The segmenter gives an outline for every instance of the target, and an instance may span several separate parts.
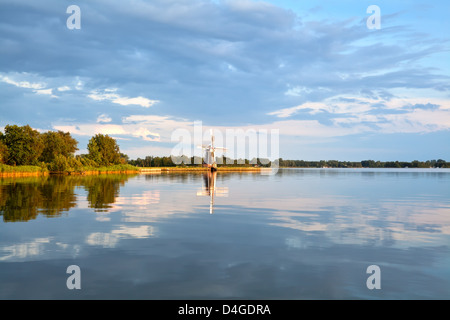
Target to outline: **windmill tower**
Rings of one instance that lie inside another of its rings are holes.
[[[212,171],[216,171],[217,169],[217,164],[215,158],[215,151],[217,150],[221,150],[226,151],[226,148],[220,147],[215,147],[214,144],[214,138],[213,131],[214,130],[210,129],[211,139],[211,144],[207,146],[203,145],[200,147],[205,150],[205,155],[204,159],[205,163],[210,170]]]

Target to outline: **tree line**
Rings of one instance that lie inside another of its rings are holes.
[[[169,156],[147,156],[144,158],[138,158],[134,160],[129,160],[128,163],[135,166],[140,167],[164,167],[187,166],[185,167],[194,166],[201,166],[204,164],[204,160],[200,157],[189,157],[184,155],[175,157]],[[265,166],[270,167],[270,161],[267,159],[257,159],[255,158],[251,160],[245,159],[232,159],[224,156],[222,157],[216,157],[216,161],[219,167],[223,166],[232,167],[261,166]],[[173,161],[175,158],[175,162]]]
[[[57,131],[50,131],[42,133],[32,128],[28,125],[23,126],[11,125],[6,125],[3,132],[0,131],[0,164],[4,164],[12,166],[22,166],[27,165],[34,166],[38,166],[51,171],[67,171],[78,170],[88,167],[94,168],[98,167],[122,164],[126,164],[128,157],[121,153],[118,145],[115,139],[107,135],[97,134],[90,139],[87,146],[88,154],[74,155],[78,148],[78,141],[73,138],[69,132]]]
[[[365,160],[356,162],[332,160],[309,161],[301,160],[287,160],[280,158],[276,160],[278,167],[307,168],[450,168],[450,162],[441,159],[435,160],[421,161],[415,160],[410,162],[398,161],[390,161],[384,162],[372,160]],[[267,159],[263,159],[255,158],[251,160],[247,159],[233,159],[222,157],[222,159],[216,158],[218,166],[241,167],[257,166],[262,167],[272,167],[272,162]],[[144,158],[138,158],[135,160],[129,160],[128,163],[139,167],[173,167],[178,165],[173,162],[172,157],[147,156]],[[180,166],[198,166],[204,163],[200,157],[193,157],[181,156],[176,158],[176,163],[184,162]]]
[[[450,168],[450,162],[440,159],[436,160],[432,160],[422,161],[415,160],[411,162],[397,161],[386,161],[386,162],[371,160],[365,160],[356,162],[332,160],[311,161],[297,160],[283,160],[281,157],[278,161],[280,167],[290,167],[313,168],[322,168],[326,167],[331,168]]]

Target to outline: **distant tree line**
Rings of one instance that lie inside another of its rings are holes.
[[[165,157],[167,156],[162,157],[154,156],[146,156],[144,159],[138,158],[135,160],[128,160],[128,163],[135,166],[140,167],[173,167],[177,165],[172,161],[171,157]]]
[[[161,157],[157,156],[147,156],[144,158],[138,158],[135,160],[128,160],[129,164],[139,167],[167,167],[184,166],[188,167],[191,166],[201,166],[205,164],[203,159],[200,157],[176,156],[178,157],[166,156]],[[270,161],[267,159],[257,159],[255,158],[251,160],[245,159],[233,159],[225,157],[216,157],[216,161],[219,167],[222,166],[232,167],[253,166],[270,166]],[[175,162],[173,161],[175,158]]]
[[[326,167],[331,168],[450,168],[450,162],[441,159],[435,160],[421,161],[415,160],[411,162],[397,161],[389,161],[385,162],[370,160],[365,160],[357,162],[344,161],[332,160],[310,161],[298,160],[283,160],[281,157],[279,160],[279,167],[291,167],[314,168],[322,168]]]
[[[128,157],[120,152],[120,150],[115,139],[107,135],[97,134],[90,139],[87,146],[88,154],[78,155],[74,156],[78,148],[78,141],[73,138],[69,132],[57,131],[50,131],[41,133],[33,129],[28,125],[23,126],[11,125],[5,125],[4,132],[0,132],[0,164],[4,164],[12,166],[22,166],[26,165],[37,166],[53,171],[65,171],[78,170],[84,167],[94,167],[107,166],[127,163]]]
[[[390,161],[384,162],[372,160],[365,160],[356,162],[332,160],[309,161],[301,160],[287,160],[280,158],[277,161],[279,167],[314,168],[450,168],[450,162],[441,159],[437,160],[420,161],[416,160],[411,162],[397,161]],[[173,162],[172,157],[165,156],[163,157],[153,156],[148,156],[143,159],[138,157],[136,160],[129,160],[128,163],[139,167],[173,167],[178,165]],[[216,158],[218,166],[243,167],[249,166],[272,167],[272,162],[267,159],[255,159],[250,160],[246,159],[233,159],[222,157],[222,159]],[[181,166],[200,166],[205,162],[199,157],[192,157],[182,156],[176,158],[176,163],[182,162]]]

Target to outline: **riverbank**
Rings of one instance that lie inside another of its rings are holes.
[[[85,167],[74,170],[61,172],[55,171],[51,171],[46,168],[35,166],[12,166],[0,164],[0,177],[18,177],[41,176],[57,174],[60,175],[89,175],[112,174],[148,174],[192,172],[207,172],[209,168],[203,167],[137,167],[130,165],[119,165],[100,167]],[[267,168],[255,167],[218,167],[217,172],[259,172]]]
[[[49,171],[45,168],[44,168],[37,166],[12,166],[1,164],[0,165],[0,177],[22,177],[37,176],[48,175]]]
[[[101,167],[84,167],[66,171],[51,171],[46,168],[38,166],[12,166],[0,164],[0,177],[20,177],[43,176],[56,174],[59,175],[88,175],[111,174],[139,174],[139,168],[129,165],[117,165]]]
[[[45,176],[49,175],[49,172],[0,172],[0,178],[13,177],[34,177]]]

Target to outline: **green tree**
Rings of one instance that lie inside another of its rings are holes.
[[[6,146],[8,151],[8,155],[6,163],[10,165],[36,165],[44,147],[40,133],[29,126],[6,125],[5,129],[5,133],[3,138],[3,142]]]
[[[49,168],[50,171],[59,172],[66,172],[71,171],[71,167],[68,158],[60,154],[57,154],[54,158],[52,162],[50,163]]]
[[[6,163],[6,162],[8,158],[8,149],[4,142],[4,136],[2,132],[0,132],[0,164],[2,163]]]
[[[89,159],[89,155],[83,154],[84,155],[76,156],[76,157],[80,164],[80,167],[86,167],[90,168],[98,166],[98,164],[90,158]]]
[[[436,162],[436,167],[437,167],[441,168],[446,167],[446,161],[442,159],[438,159]]]
[[[76,150],[78,150],[77,146],[78,142],[73,138],[71,136],[69,132],[57,131],[58,132],[50,131],[42,134],[42,139],[44,144],[44,148],[39,160],[50,164],[54,160],[57,155],[61,155],[67,158],[73,156]]]
[[[175,166],[175,165],[172,160],[171,157],[163,157],[162,159],[162,163],[163,167],[170,167]]]
[[[91,160],[95,161],[98,165],[105,166],[121,163],[120,158],[121,160],[120,150],[116,140],[109,136],[101,134],[97,134],[91,138],[89,142],[87,147],[89,152],[88,156]]]
[[[120,162],[121,164],[125,164],[129,163],[129,159],[130,160],[128,155],[121,153],[120,154]]]

